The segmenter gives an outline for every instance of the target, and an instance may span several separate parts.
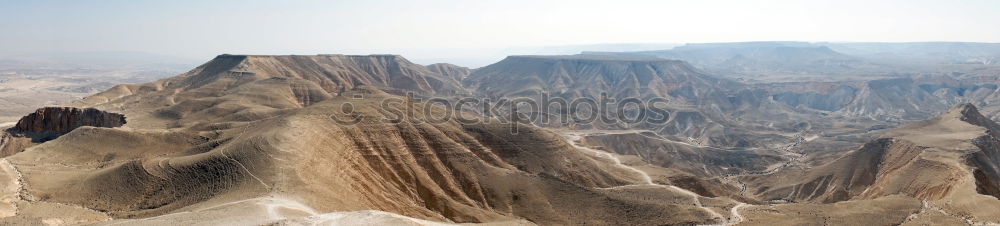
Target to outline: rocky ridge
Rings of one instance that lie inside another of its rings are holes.
[[[67,133],[77,128],[84,126],[101,127],[110,128],[123,126],[126,122],[125,116],[121,114],[102,111],[93,108],[55,107],[47,107],[36,110],[35,112],[21,118],[11,130],[12,132],[25,133],[40,133],[63,134]]]

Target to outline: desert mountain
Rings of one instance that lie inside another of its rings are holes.
[[[122,113],[130,120],[125,128],[81,127],[3,159],[1,177],[13,182],[4,185],[4,222],[26,223],[56,220],[69,223],[152,224],[179,216],[212,220],[215,213],[239,210],[225,218],[251,224],[283,222],[337,222],[337,212],[357,216],[374,216],[380,221],[506,222],[513,224],[703,224],[727,221],[732,201],[705,198],[676,187],[652,183],[647,174],[596,154],[585,152],[556,133],[530,125],[510,124],[469,114],[466,118],[480,118],[484,123],[466,124],[454,121],[434,122],[443,114],[468,114],[437,107],[381,91],[409,91],[439,94],[448,91],[451,83],[410,83],[421,78],[426,81],[445,77],[421,67],[400,68],[398,63],[406,61],[394,56],[222,56],[188,73],[147,84],[120,86],[81,101],[78,105]],[[401,119],[380,105],[392,99],[417,113]],[[379,74],[405,82],[339,83],[333,81],[377,81]],[[61,117],[28,117],[32,125],[51,125],[52,121],[34,119],[61,119]],[[60,218],[46,219],[53,211],[69,213]],[[381,210],[399,215],[360,211]]]
[[[989,104],[1000,98],[996,92],[998,87],[996,79],[960,79],[947,76],[930,75],[922,76],[877,79],[860,81],[826,82],[790,82],[755,85],[766,90],[774,100],[791,107],[823,111],[829,114],[847,117],[859,117],[887,121],[902,122],[926,119],[942,112],[959,103],[971,103],[987,106],[980,110],[984,115],[995,117],[1000,109]]]
[[[1000,50],[995,43],[966,43],[944,42],[914,43],[824,43],[789,42],[742,42],[738,43],[711,43],[689,44],[666,50],[629,52],[585,52],[584,55],[631,57],[649,57],[682,60],[711,75],[742,80],[752,89],[767,90],[764,95],[789,107],[818,111],[825,115],[849,118],[864,118],[895,123],[926,119],[947,110],[951,106],[960,103],[971,103],[979,105],[986,116],[996,119],[1000,110],[988,104],[997,101],[997,71],[995,63]]]
[[[269,117],[279,110],[305,107],[338,95],[354,87],[368,85],[401,95],[410,91],[417,95],[453,95],[465,93],[459,82],[453,78],[442,75],[395,55],[371,55],[263,56],[221,55],[189,72],[173,77],[146,84],[120,85],[85,99],[77,105],[120,110],[132,117],[137,118],[136,123],[151,123],[159,127],[180,127],[199,122],[214,122],[216,118],[225,118],[220,121],[246,121]]]
[[[916,66],[924,65],[947,64],[996,65],[1000,56],[1000,44],[994,43],[950,42],[924,42],[902,43],[878,43],[853,42],[849,43],[821,43],[836,51],[855,56],[865,57],[870,60],[908,64]]]
[[[850,200],[867,200],[899,194],[925,201],[945,212],[976,222],[997,222],[997,218],[983,206],[998,206],[998,162],[998,125],[978,112],[977,108],[970,104],[960,104],[940,116],[924,121],[916,122],[887,132],[881,137],[829,163],[809,169],[789,169],[770,175],[748,177],[746,181],[754,193],[764,199],[779,199],[797,202],[810,202],[827,203]]]
[[[512,56],[495,64],[474,70],[446,64],[420,66],[394,55],[243,56],[222,55],[187,73],[145,84],[120,85],[74,104],[77,108],[47,108],[30,115],[0,137],[0,148],[6,156],[0,163],[0,214],[4,223],[37,223],[167,225],[178,222],[237,222],[241,224],[312,224],[368,221],[395,224],[475,223],[564,225],[821,224],[893,224],[959,222],[996,222],[989,210],[972,208],[977,205],[994,206],[1000,193],[996,125],[971,105],[960,105],[936,118],[885,131],[894,124],[929,114],[963,99],[991,100],[991,87],[964,80],[935,80],[935,76],[843,82],[747,84],[707,74],[686,62],[646,56]],[[599,98],[603,92],[612,98],[667,99],[667,123],[620,123],[564,126],[531,122],[514,124],[467,109],[448,109],[419,100],[425,97],[539,98],[543,94],[561,98]],[[44,139],[25,139],[24,133],[52,134]],[[450,115],[479,121],[475,124],[441,117]],[[862,146],[850,152],[836,149]],[[51,212],[68,213],[54,218]]]
[[[597,98],[603,92],[614,98],[637,97],[673,97],[679,101],[697,102],[716,89],[733,89],[739,87],[738,83],[706,76],[698,72],[690,65],[681,61],[646,58],[572,55],[574,56],[511,56],[497,63],[478,69],[463,82],[470,88],[483,95],[515,97],[537,96],[544,92],[557,97],[570,98],[586,97]]]
[[[958,103],[972,103],[982,106],[983,113],[989,117],[996,117],[998,110],[989,104],[996,100],[996,60],[1000,53],[1000,48],[995,43],[967,43],[945,42],[911,43],[825,43],[785,42],[743,42],[739,43],[714,43],[690,44],[667,50],[630,52],[585,52],[584,55],[601,55],[635,57],[652,57],[683,60],[711,75],[741,79],[749,83],[752,87],[767,90],[766,95],[792,108],[801,107],[843,117],[862,117],[882,121],[901,122],[926,119],[939,113]]]
[[[725,146],[746,146],[763,145],[772,141],[786,139],[779,136],[759,135],[756,131],[776,129],[768,126],[754,126],[752,121],[781,115],[785,119],[795,118],[786,115],[799,113],[767,98],[765,90],[753,89],[741,83],[726,79],[710,76],[700,72],[686,62],[646,57],[630,57],[573,55],[569,56],[511,56],[497,63],[478,69],[463,82],[478,95],[493,98],[532,98],[542,104],[542,94],[570,101],[586,98],[598,101],[603,93],[617,100],[632,98],[644,100],[656,98],[666,99],[669,103],[662,108],[669,109],[670,121],[664,124],[624,123],[610,124],[595,123],[583,126],[601,129],[638,129],[649,130],[668,136],[690,137],[701,143]],[[744,122],[735,122],[736,116],[745,118]],[[604,109],[614,113],[617,109]]]
[[[64,203],[114,218],[135,218],[198,210],[241,200],[268,196],[281,201],[286,214],[271,220],[295,216],[310,216],[287,203],[306,206],[318,213],[373,209],[438,221],[471,222],[511,221],[523,218],[542,224],[577,224],[586,222],[608,224],[645,222],[702,223],[713,221],[710,213],[693,205],[685,195],[669,189],[606,191],[600,189],[640,181],[634,173],[588,156],[566,143],[559,135],[542,129],[521,125],[517,134],[511,136],[508,125],[488,121],[477,125],[465,125],[452,122],[428,124],[424,114],[394,122],[378,104],[385,98],[396,98],[375,89],[361,88],[339,97],[267,119],[241,124],[230,129],[199,133],[191,130],[164,131],[83,127],[6,159],[10,167],[18,172],[23,185],[21,199],[14,201],[16,206],[31,206],[49,203]],[[641,194],[676,198],[662,203],[636,202],[635,197]],[[429,105],[413,104],[416,111],[437,114],[447,109],[424,109]],[[357,125],[342,125],[331,118],[361,119]],[[347,102],[356,107],[353,113],[335,113]],[[588,206],[585,212],[576,207]]]

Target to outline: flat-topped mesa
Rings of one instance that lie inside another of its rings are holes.
[[[119,127],[126,123],[125,116],[121,114],[107,112],[91,108],[84,109],[71,107],[47,107],[36,110],[35,112],[21,118],[11,131],[17,133],[48,135],[59,135],[68,133],[73,130],[83,126],[104,127],[108,128]]]

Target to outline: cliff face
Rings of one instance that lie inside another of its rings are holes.
[[[55,138],[68,133],[79,127],[86,126],[111,128],[116,127],[120,127],[126,123],[125,116],[121,114],[106,112],[92,108],[54,107],[46,107],[35,110],[37,111],[21,118],[15,126],[2,131],[0,131],[0,158],[16,154],[38,144]]]
[[[79,127],[86,126],[114,128],[122,126],[126,123],[125,116],[121,114],[107,112],[91,108],[87,108],[83,109],[70,107],[47,107],[41,108],[19,120],[17,124],[11,129],[15,132],[26,133],[36,133],[65,134]]]

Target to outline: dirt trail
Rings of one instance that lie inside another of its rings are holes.
[[[234,162],[244,170],[245,172],[262,185],[263,185],[266,190],[270,191],[271,187],[261,179],[255,175],[243,164],[239,161],[227,155],[224,148],[219,151],[223,157]],[[254,125],[254,123],[261,122],[275,117],[269,117],[264,119],[248,123],[243,129],[241,133],[232,140],[238,140],[246,133],[248,128]]]
[[[731,207],[730,214],[731,214],[729,219],[728,220],[725,225],[733,225],[738,224],[744,221],[746,219],[739,213],[739,209],[744,208],[742,207],[750,206],[750,204],[742,203],[738,203],[737,205],[732,208]]]
[[[32,205],[36,203],[46,203],[89,211],[101,215],[101,221],[106,221],[112,219],[107,213],[86,207],[78,204],[54,202],[40,201],[29,193],[25,188],[25,183],[22,172],[12,163],[6,158],[0,158],[0,172],[8,177],[6,181],[0,181],[3,183],[0,187],[0,218],[17,215],[21,211],[23,206],[18,205]],[[54,218],[46,220],[52,220],[61,221],[61,219]]]
[[[801,164],[802,159],[805,155],[801,153],[793,152],[792,149],[802,144],[802,143],[810,141],[817,138],[817,135],[809,136],[798,134],[796,136],[796,141],[784,146],[781,150],[785,156],[790,156],[790,158],[779,166],[769,170],[753,172],[746,172],[735,174],[729,174],[720,176],[719,178],[737,185],[740,189],[739,194],[746,197],[747,185],[740,180],[741,177],[752,175],[769,175],[794,165]]]
[[[298,212],[306,214],[307,216],[314,215],[320,215],[314,209],[296,201],[288,199],[275,197],[262,197],[235,201],[197,209],[193,210],[177,212],[152,217],[135,219],[122,219],[107,225],[119,225],[124,224],[128,225],[161,220],[169,221],[175,219],[183,219],[187,216],[194,215],[205,212],[218,211],[232,208],[243,209],[246,211],[254,211],[257,217],[263,217],[265,222],[271,222],[286,219],[293,216],[287,216],[281,212]]]
[[[121,219],[111,222],[105,225],[174,225],[179,221],[198,221],[214,225],[282,225],[286,224],[293,225],[410,225],[433,226],[456,225],[450,223],[425,220],[377,210],[367,210],[321,213],[312,208],[292,199],[277,197],[260,197],[256,198],[235,201],[198,209],[179,212],[147,218],[133,219]],[[208,213],[222,213],[226,216],[221,217]]]
[[[5,217],[15,216],[18,211],[17,201],[21,201],[20,195],[23,187],[20,182],[21,178],[17,170],[5,157],[0,160],[0,171],[8,178],[3,178],[4,180],[0,186],[0,218]]]
[[[738,209],[747,205],[744,203],[739,203],[730,210],[731,215],[728,219],[713,209],[704,206],[700,200],[700,196],[695,193],[685,189],[671,185],[658,184],[654,182],[649,174],[634,167],[623,164],[619,158],[612,154],[604,151],[594,149],[580,145],[580,141],[588,134],[609,134],[609,132],[630,133],[635,133],[635,131],[596,131],[592,132],[576,131],[555,131],[559,134],[570,144],[579,150],[589,152],[597,156],[611,160],[617,166],[634,172],[641,177],[641,182],[638,184],[626,185],[607,188],[602,189],[616,189],[628,187],[647,186],[652,186],[671,189],[691,197],[695,206],[704,210],[712,215],[714,219],[718,219],[723,220],[718,225],[734,225],[743,221],[743,217],[738,213]]]
[[[921,213],[927,210],[931,210],[936,211],[948,216],[965,221],[968,225],[979,226],[996,226],[1000,225],[1000,223],[988,222],[982,222],[974,221],[972,218],[948,212],[946,210],[935,205],[931,202],[926,200],[922,200],[923,206],[921,210],[917,214]],[[904,223],[910,220],[909,216]]]

